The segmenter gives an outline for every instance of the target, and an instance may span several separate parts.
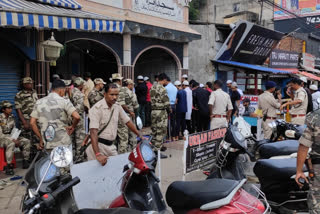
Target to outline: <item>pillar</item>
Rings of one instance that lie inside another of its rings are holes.
[[[126,79],[128,78],[133,80],[134,78],[134,72],[133,67],[131,64],[131,34],[125,33],[127,34],[123,34],[123,64],[121,67],[121,75]]]
[[[187,43],[186,42],[183,46],[183,64],[182,69],[180,75],[181,77],[183,74],[187,74],[188,76],[189,64],[189,59],[188,48],[189,44]]]

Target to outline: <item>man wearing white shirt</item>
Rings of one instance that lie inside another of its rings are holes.
[[[237,83],[238,82],[234,82],[233,81],[232,86],[237,88],[237,90],[242,98],[243,95],[243,91],[242,90],[238,88]]]
[[[318,87],[315,85],[310,85],[310,88],[309,88],[312,94],[312,95],[313,111],[319,109],[319,107],[320,107],[318,102],[317,101],[318,98],[320,98],[320,92],[318,91]]]
[[[192,105],[192,91],[189,86],[189,82],[185,80],[182,84],[183,88],[186,92],[187,96],[187,106],[186,119],[185,117],[186,121],[187,129],[188,130],[190,134],[192,130],[191,125],[191,121]]]

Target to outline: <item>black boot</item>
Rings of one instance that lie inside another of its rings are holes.
[[[14,175],[14,171],[13,170],[14,166],[13,168],[13,164],[7,164],[9,165],[5,166],[5,174],[10,175]]]
[[[23,164],[22,168],[24,169],[28,169],[30,164],[29,161],[30,160],[23,160],[23,162],[22,166]]]

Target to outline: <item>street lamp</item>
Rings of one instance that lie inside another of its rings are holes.
[[[56,61],[60,56],[60,52],[63,48],[63,45],[56,41],[54,37],[54,33],[52,31],[51,38],[43,42],[42,43],[43,48],[44,46],[45,58],[50,61],[50,65],[54,66],[56,65]]]

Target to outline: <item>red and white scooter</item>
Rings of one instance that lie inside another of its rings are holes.
[[[226,179],[217,179],[219,178],[200,181],[177,181],[172,183],[168,188],[166,194],[167,203],[172,209],[174,213],[201,214],[231,214],[241,213],[260,214],[268,212],[268,208],[266,209],[264,204],[257,198],[246,192],[242,187],[247,180],[238,181]],[[108,208],[127,207],[142,211],[155,211],[164,214],[167,210],[166,204],[159,187],[159,180],[155,174],[155,170],[157,158],[150,144],[150,140],[144,140],[129,154],[129,164],[124,167],[125,174],[122,181],[121,190],[122,194],[112,202]],[[267,203],[265,204],[269,207]]]

